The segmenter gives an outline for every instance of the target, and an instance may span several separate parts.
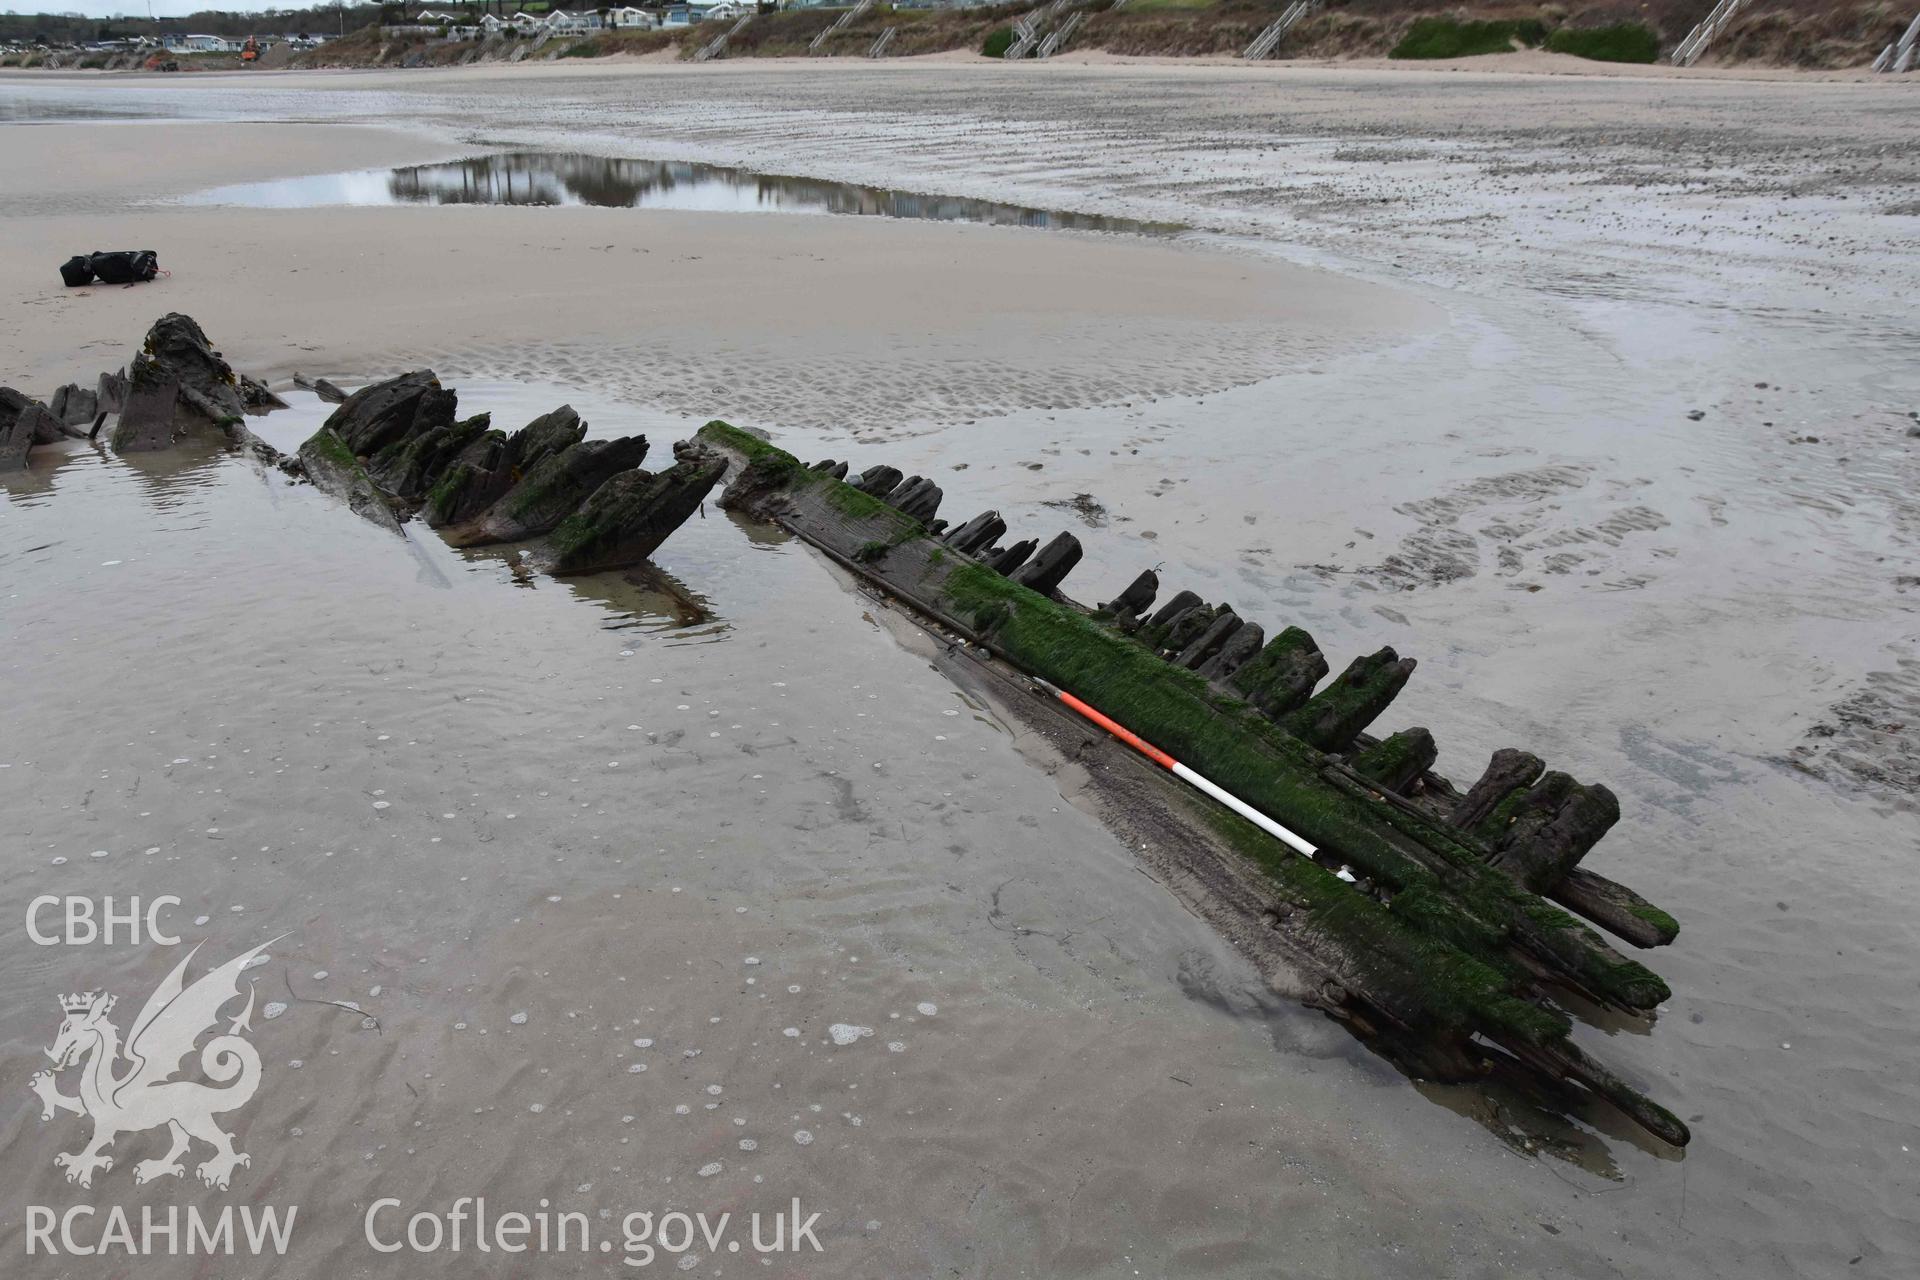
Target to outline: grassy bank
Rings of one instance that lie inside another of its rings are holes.
[[[1301,22],[1273,54],[1275,61],[1387,57],[1411,61],[1476,57],[1535,47],[1591,61],[1642,64],[1659,62],[1708,10],[1707,0],[1606,0],[1584,5],[1447,5],[1425,0],[1336,0]],[[1011,21],[1032,9],[1023,3],[962,10],[894,10],[880,6],[812,50],[811,41],[838,18],[840,11],[815,9],[762,14],[730,40],[727,57],[863,57],[885,30],[893,29],[889,58],[959,51],[996,59],[1012,43]],[[1864,66],[1898,35],[1912,15],[1881,0],[1847,0],[1829,5],[1810,0],[1752,0],[1716,42],[1705,63],[1835,69]],[[414,67],[647,56],[689,59],[718,29],[604,33],[532,48],[529,40],[455,42],[368,27],[318,48],[261,64],[301,67]],[[1064,53],[1096,51],[1125,56],[1236,57],[1284,9],[1286,0],[1134,0],[1116,11],[1111,0],[1092,0]],[[30,49],[0,57],[0,67],[139,70],[145,58]],[[172,56],[180,72],[240,69],[238,54]]]
[[[1302,21],[1274,52],[1275,60],[1378,58],[1414,61],[1492,55],[1534,47],[1594,61],[1646,64],[1660,60],[1707,13],[1711,0],[1597,0],[1583,4],[1445,3],[1441,0],[1333,0]],[[880,5],[812,51],[811,42],[841,15],[839,10],[813,9],[763,13],[731,38],[726,57],[863,57],[885,30],[894,31],[887,53],[892,58],[957,51],[996,58],[1012,42],[1010,24],[1034,6],[1015,3],[962,10],[894,9]],[[1715,44],[1706,62],[1839,68],[1865,65],[1904,28],[1912,13],[1878,0],[1752,0]],[[609,32],[573,40],[553,39],[536,51],[527,40],[455,42],[368,27],[289,59],[297,67],[422,67],[489,62],[655,56],[687,59],[719,30],[696,27],[671,31]],[[1285,9],[1287,0],[1133,0],[1116,10],[1112,0],[1091,0],[1065,53],[1096,51],[1129,56],[1235,57]],[[136,59],[39,50],[0,57],[0,66],[138,68]],[[177,57],[181,71],[238,68],[238,54]]]
[[[1538,47],[1548,36],[1545,23],[1537,19],[1477,21],[1448,18],[1421,18],[1414,21],[1407,32],[1387,55],[1395,59],[1450,59],[1508,52],[1515,49]]]
[[[1637,23],[1620,23],[1598,28],[1582,29],[1564,28],[1554,31],[1546,38],[1545,46],[1548,50],[1597,61],[1650,64],[1656,61],[1660,48],[1659,36],[1649,28]]]

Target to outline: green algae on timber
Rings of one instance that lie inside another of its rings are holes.
[[[1651,903],[1637,902],[1628,906],[1627,910],[1635,917],[1644,921],[1668,938],[1677,937],[1680,927],[1676,917]]]
[[[1431,733],[1423,729],[1410,729],[1396,732],[1358,752],[1351,760],[1355,772],[1391,791],[1403,792],[1408,785],[1432,767],[1438,754]]]
[[[1254,707],[1070,602],[1037,593],[922,534],[917,523],[831,475],[724,424],[710,424],[700,439],[744,464],[721,502],[726,508],[771,519],[916,608],[981,642],[1015,668],[1075,694],[1318,846],[1316,858],[1300,858],[1263,833],[1208,811],[1209,824],[1228,823],[1227,848],[1243,853],[1271,887],[1264,923],[1291,941],[1296,955],[1323,974],[1325,998],[1348,1009],[1364,1035],[1371,1010],[1432,1040],[1415,1054],[1431,1067],[1472,1075],[1478,1036],[1552,1078],[1572,1080],[1608,1098],[1651,1132],[1680,1146],[1689,1140],[1685,1126],[1580,1052],[1570,1039],[1570,1021],[1549,993],[1556,982],[1606,1003],[1643,1011],[1667,996],[1666,984],[1490,861],[1491,851],[1470,835],[1284,729]],[[1303,633],[1276,650],[1276,679],[1310,650]],[[1321,864],[1336,859],[1349,865],[1361,882],[1349,887]],[[1250,924],[1262,894],[1228,908]],[[1372,664],[1382,674],[1396,658]]]
[[[399,521],[392,507],[345,440],[332,427],[322,426],[299,447],[298,457],[309,481],[319,490],[341,500],[355,513],[395,534],[401,534]]]
[[[1083,698],[1156,745],[1348,861],[1396,895],[1421,888],[1430,891],[1409,903],[1428,925],[1498,969],[1512,966],[1509,948],[1518,942],[1551,958],[1594,995],[1644,1009],[1667,997],[1666,985],[1642,965],[1617,955],[1593,932],[1557,908],[1544,915],[1530,910],[1544,901],[1486,863],[1486,855],[1436,823],[1390,805],[1371,802],[1364,786],[1324,776],[1331,759],[1238,702],[1221,695],[1196,673],[1169,665],[1147,649],[1066,607],[1011,582],[979,564],[962,564],[948,574],[942,591],[958,615],[992,638],[1015,662]],[[1444,879],[1427,865],[1423,852],[1447,863]]]
[[[1572,1026],[1566,1017],[1513,994],[1513,977],[1491,968],[1442,938],[1424,935],[1419,922],[1396,915],[1309,859],[1295,855],[1251,823],[1221,806],[1196,804],[1191,807],[1211,829],[1243,857],[1269,875],[1285,899],[1310,914],[1315,926],[1342,944],[1350,961],[1366,976],[1374,999],[1384,997],[1387,1011],[1421,1029],[1469,1033],[1483,1026],[1498,1027],[1529,1043],[1544,1043],[1569,1035]]]
[[[624,471],[607,480],[549,535],[549,571],[557,575],[586,572],[632,562],[650,555],[693,512],[726,468],[721,455],[704,450],[682,456],[672,467],[654,474],[637,469]]]
[[[852,557],[858,562],[864,564],[876,563],[897,547],[902,546],[922,533],[922,528],[917,521],[909,521],[906,526],[897,528],[890,538],[883,540],[871,540],[861,546]]]
[[[1198,673],[1169,665],[1151,651],[1050,600],[1013,583],[981,565],[963,563],[949,574],[943,589],[953,607],[1027,668],[1097,706],[1101,711],[1270,812],[1284,813],[1315,842],[1335,846],[1374,876],[1395,887],[1422,883],[1432,877],[1409,853],[1348,824],[1358,818],[1356,801],[1331,787],[1300,784],[1275,773],[1271,748],[1299,765],[1318,770],[1325,758],[1252,713],[1246,705],[1219,695]]]
[[[1415,665],[1411,659],[1401,659],[1389,646],[1373,654],[1356,657],[1342,674],[1296,709],[1286,714],[1279,722],[1287,732],[1329,753],[1343,750],[1385,710],[1406,683]]]
[[[358,460],[351,450],[332,429],[322,427],[301,446],[301,452],[322,458],[336,466],[351,469],[359,465]]]
[[[490,469],[469,460],[469,456],[490,456],[505,448],[509,437],[504,431],[488,427],[462,453],[462,457],[451,464],[429,490],[425,503],[430,523],[438,526],[454,522],[460,517],[462,504],[468,493],[487,479]]]
[[[1581,983],[1606,996],[1644,998],[1650,973],[1630,960],[1623,972],[1604,949],[1587,959],[1590,931],[1487,866],[1443,880],[1380,836],[1374,819],[1355,797],[1327,786],[1315,774],[1277,769],[1270,747],[1308,748],[1247,713],[1245,705],[1219,696],[1201,676],[1165,664],[1157,655],[978,564],[959,564],[943,584],[946,602],[1022,667],[1071,691],[1175,757],[1356,865],[1393,891],[1382,914],[1504,983],[1523,984],[1527,969],[1511,952],[1513,937],[1505,925],[1514,919],[1570,929],[1569,945],[1548,947],[1551,954],[1569,953]],[[1546,1022],[1513,1019],[1503,1006],[1483,1012],[1510,1034],[1532,1043]],[[1559,922],[1524,913],[1532,903],[1559,914]],[[1343,898],[1364,898],[1355,890],[1340,887]]]
[[[1391,893],[1429,889],[1405,908],[1497,970],[1514,971],[1513,945],[1533,953],[1598,998],[1642,1010],[1667,999],[1667,986],[1643,964],[1624,958],[1565,911],[1531,912],[1543,900],[1488,864],[1488,852],[1457,831],[1388,802],[1359,779],[1343,774],[1327,755],[1186,670],[1082,613],[1007,580],[977,561],[953,565],[938,588],[955,616],[998,645],[1017,664],[1080,697],[1318,844],[1330,848]],[[864,510],[871,502],[896,531],[907,518],[869,495],[791,460],[790,474],[804,474],[806,486],[826,486],[825,499],[834,510]],[[779,450],[756,438],[755,467]]]
[[[1529,910],[1543,901],[1487,862],[1488,852],[1465,834],[1390,802],[1367,782],[1245,704],[1218,691],[1195,672],[1170,665],[1142,644],[1102,626],[1091,616],[1015,584],[977,562],[962,561],[914,588],[999,648],[1013,663],[1077,695],[1350,864],[1390,895],[1425,889],[1402,908],[1442,938],[1463,946],[1493,971],[1518,974],[1516,946],[1533,954],[1598,998],[1642,1009],[1666,989],[1649,970],[1618,955],[1594,933],[1557,910],[1544,915]],[[867,494],[804,466],[774,446],[719,423],[702,430],[708,442],[750,457],[749,480],[757,491],[778,490],[782,477],[799,485],[790,496],[813,490],[833,512],[885,520],[889,537],[881,539],[871,527],[838,530],[839,554],[850,558],[866,542],[887,541],[911,520]]]
[[[844,482],[834,481],[826,496],[829,503],[844,514],[855,518],[881,520],[898,525],[903,523],[915,531],[922,529],[919,523],[875,497]]]
[[[603,485],[622,472],[639,467],[648,454],[648,442],[642,435],[595,441],[581,440],[550,453],[533,464],[481,520],[475,538],[491,541],[515,541],[547,532],[578,509]]]
[[[1312,637],[1301,627],[1288,626],[1266,643],[1263,649],[1229,678],[1231,685],[1242,693],[1253,706],[1270,716],[1284,713],[1303,703],[1329,668]]]
[[[696,435],[708,443],[743,455],[753,469],[755,487],[772,487],[783,483],[808,487],[825,486],[825,499],[835,510],[855,519],[884,521],[895,529],[895,540],[888,545],[898,545],[899,540],[924,531],[922,524],[873,496],[823,473],[811,470],[793,456],[754,434],[720,420],[711,420]]]
[[[1348,828],[1345,796],[1315,794],[1311,785],[1277,774],[1270,756],[1253,749],[1220,719],[1244,714],[1244,706],[1218,697],[1198,674],[1170,666],[1149,651],[975,563],[956,565],[943,587],[946,600],[1017,663],[1080,697],[1265,810],[1280,814],[1310,837],[1348,851],[1348,842],[1325,839],[1323,833],[1341,828],[1351,840],[1363,833]],[[1295,858],[1249,824],[1263,868],[1306,896],[1302,901],[1333,938],[1347,939],[1349,926],[1357,932],[1352,945],[1383,945],[1391,928],[1397,953],[1436,967],[1435,989],[1423,992],[1453,1018],[1469,1011],[1528,1043],[1567,1033],[1566,1022],[1510,993],[1524,975],[1503,949],[1504,938],[1487,923],[1459,909],[1423,869],[1407,861],[1399,872],[1408,883],[1428,890],[1409,900],[1420,908],[1394,914],[1305,859]]]
[[[750,459],[768,459],[794,471],[806,471],[805,467],[798,459],[759,436],[715,418],[702,426],[697,434],[708,439],[710,443],[730,449]]]
[[[429,476],[444,476],[445,470],[468,446],[491,430],[491,414],[483,413],[443,426],[436,426],[419,435],[388,443],[368,460],[369,472],[381,486],[406,500],[421,500],[426,496],[422,491]]]

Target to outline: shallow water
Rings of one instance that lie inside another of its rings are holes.
[[[709,615],[689,625],[614,574],[564,583],[515,574],[509,558],[456,554],[417,528],[400,543],[314,494],[209,446],[133,462],[50,450],[5,498],[9,736],[0,781],[9,834],[0,894],[180,895],[168,922],[213,963],[284,933],[254,977],[266,1084],[236,1123],[247,1188],[306,1217],[291,1270],[421,1275],[421,1261],[373,1257],[359,1241],[359,1213],[378,1196],[441,1207],[460,1194],[600,1211],[769,1208],[794,1196],[823,1213],[824,1273],[884,1277],[926,1267],[1058,1274],[1239,1272],[1281,1252],[1410,1277],[1485,1256],[1489,1222],[1466,1200],[1422,1239],[1410,1220],[1449,1192],[1444,1174],[1375,1150],[1383,1204],[1356,1238],[1349,1205],[1325,1199],[1322,1171],[1354,1159],[1352,1125],[1385,1109],[1405,1122],[1399,1138],[1439,1150],[1482,1130],[1422,1101],[1327,1022],[1263,995],[1256,977],[1011,749],[1006,731],[895,641],[804,549],[710,511],[674,537],[659,566],[697,591]],[[56,989],[104,988],[136,1003],[178,956],[164,947],[39,948],[5,932],[0,1052],[24,1071],[57,1025]],[[22,1089],[0,1100],[9,1175],[0,1241],[19,1252],[24,1205],[69,1202],[52,1157],[79,1144],[74,1123],[41,1123]],[[123,1139],[92,1195],[131,1207],[172,1202],[184,1188],[126,1180],[154,1137]],[[1527,1197],[1532,1171],[1519,1164],[1482,1173]],[[1591,1275],[1575,1248],[1552,1241],[1537,1256]],[[464,407],[547,406],[545,388]],[[538,1273],[582,1273],[598,1260],[548,1256]]]
[[[890,217],[1099,232],[1163,235],[1180,231],[1177,225],[1098,216],[763,173],[694,162],[626,159],[578,153],[509,152],[435,164],[298,177],[221,187],[185,198],[184,203],[274,208],[302,208],[334,205],[469,204],[606,207],[717,212],[764,212]]]
[[[322,853],[358,842],[353,890],[315,879],[274,822],[245,866],[201,845],[181,868],[225,891],[328,930],[289,973],[426,970],[397,1048],[300,1102],[329,1118],[328,1170],[370,1192],[412,1112],[394,1109],[393,1082],[463,1055],[452,1023],[497,1027],[525,990],[601,989],[574,943],[680,977],[692,956],[725,987],[722,941],[763,959],[784,938],[812,976],[885,953],[895,965],[861,1008],[820,1007],[805,1032],[827,1115],[886,1115],[895,1144],[843,1145],[835,1165],[789,1166],[805,1188],[833,1183],[883,1226],[866,1264],[1062,1274],[1270,1274],[1276,1257],[1309,1274],[1909,1275],[1920,1262],[1918,832],[1911,792],[1873,779],[1911,702],[1915,474],[1900,415],[1914,394],[1911,319],[1874,307],[1857,263],[1765,246],[1623,270],[1618,243],[1552,241],[1563,189],[1447,185],[1445,169],[1294,153],[1284,174],[1254,169],[1255,132],[1215,169],[1114,205],[1246,211],[1291,182],[1426,183],[1415,203],[1503,229],[1452,257],[1438,222],[1370,245],[1457,285],[1452,331],[1411,348],[1200,397],[1020,408],[977,422],[906,412],[888,428],[770,428],[798,451],[921,470],[945,484],[952,517],[997,505],[1023,533],[1076,527],[1090,548],[1072,592],[1100,600],[1148,563],[1264,623],[1303,622],[1338,660],[1392,642],[1423,665],[1384,726],[1429,725],[1455,778],[1511,743],[1620,792],[1625,818],[1592,859],[1682,918],[1680,943],[1651,958],[1677,992],[1651,1033],[1612,1027],[1588,1042],[1694,1124],[1696,1144],[1676,1163],[1589,1126],[1574,1135],[1617,1182],[1517,1156],[1294,1010],[1275,1007],[1008,750],[1002,734],[884,637],[812,559],[715,518],[682,531],[661,559],[711,612],[697,624],[612,584],[518,583],[500,559],[377,545],[230,464],[194,463],[193,481],[89,459],[38,472],[0,508],[14,547],[68,547],[9,562],[7,632],[35,774],[0,774],[7,809],[31,821],[5,887],[21,893],[57,872],[101,890],[103,866],[148,846],[129,774],[161,788],[158,753],[111,745],[102,725],[193,730],[166,758],[223,755],[237,791],[168,799],[168,841],[283,804]],[[856,121],[843,101],[806,109],[735,77],[703,114],[635,123],[626,81],[574,88],[554,112],[639,149],[670,127],[715,156],[806,154],[835,173],[948,167],[1013,199],[1104,201],[1129,145],[1064,129],[1023,98],[1047,157],[983,176],[950,116],[915,133],[909,94]],[[625,1075],[554,1069],[566,1100],[493,1134],[452,1127],[451,1114],[520,1101],[549,1058],[482,1056],[505,1084],[460,1073],[413,1170],[438,1187],[455,1151],[508,1178],[512,1143],[553,1187],[588,1181],[553,1167],[558,1112],[616,1132],[602,1099]],[[686,708],[767,730],[751,687],[784,658],[808,733],[749,745],[771,763],[619,750],[620,729]],[[885,1057],[832,1058],[817,1033],[842,1020],[877,1029],[837,1055],[885,1049],[884,1015],[957,998],[931,976],[994,993],[910,1091]],[[769,1096],[793,1080],[766,1050],[789,1019],[701,1033],[731,1011],[691,984],[653,1007]],[[488,386],[527,418],[566,397],[609,434],[629,415],[664,439],[692,421],[581,363],[579,383],[512,396],[503,369]],[[400,98],[497,137],[542,96],[508,88],[329,97],[343,116]],[[653,864],[686,892],[634,917],[588,914],[559,880],[635,896],[634,831],[660,827]],[[47,1039],[46,994],[82,969],[22,954],[5,1042],[23,1061]],[[588,1161],[602,1190],[636,1169],[689,1181],[727,1146],[719,1131],[653,1130],[660,1162]],[[1604,196],[1674,244],[1740,199]],[[473,841],[453,866],[378,858],[399,811],[416,854],[454,811]],[[636,628],[681,702],[629,702],[620,631]],[[1835,704],[1866,689],[1886,701],[1838,754],[1803,754]],[[310,113],[315,95],[219,88],[181,110]],[[242,790],[221,731],[250,756],[279,750],[303,785]],[[924,751],[933,716],[966,725],[965,811],[950,807],[954,761]],[[1,1112],[30,1178],[46,1178],[56,1140]],[[102,576],[138,544],[167,570],[151,587]],[[519,860],[485,856],[531,812],[547,814]],[[1045,503],[1081,490],[1108,507],[1097,529]],[[439,726],[433,758],[391,758],[412,724]],[[609,760],[646,759],[658,786],[623,788]],[[155,652],[172,659],[159,702],[134,675]],[[1369,233],[1356,200],[1318,243]],[[393,779],[428,803],[361,808]],[[749,935],[727,933],[734,905],[771,912]],[[295,1047],[311,1068],[331,1044],[311,1025]],[[1485,1097],[1443,1096],[1446,1105],[1505,1118]],[[896,1112],[852,1107],[884,1086]]]

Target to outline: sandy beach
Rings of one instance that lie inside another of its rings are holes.
[[[300,1229],[276,1276],[493,1274],[497,1259],[370,1250],[362,1223],[376,1201],[576,1207],[607,1231],[631,1210],[818,1210],[822,1254],[763,1258],[706,1247],[651,1263],[726,1276],[1907,1276],[1920,1262],[1920,927],[1920,671],[1915,204],[1912,88],[1845,77],[1518,74],[1552,69],[1195,66],[1070,57],[1057,66],[657,64],[184,77],[0,76],[0,382],[38,397],[125,363],[159,314],[181,310],[293,405],[251,425],[291,449],[327,415],[294,373],[355,385],[422,365],[509,427],[571,402],[600,438],[644,430],[658,450],[720,416],[793,450],[937,476],[956,519],[991,506],[1035,534],[1071,527],[1088,548],[1072,594],[1104,601],[1144,567],[1266,623],[1307,625],[1336,663],[1388,643],[1422,664],[1381,728],[1431,727],[1444,773],[1471,781],[1494,748],[1518,744],[1618,792],[1624,817],[1590,861],[1678,915],[1680,940],[1651,958],[1675,990],[1651,1029],[1597,1020],[1581,1037],[1693,1126],[1684,1156],[1607,1119],[1485,1089],[1418,1085],[1256,971],[1099,822],[1064,763],[937,669],[925,640],[802,544],[709,507],[655,557],[699,611],[617,574],[554,581],[416,530],[401,547],[315,493],[210,445],[134,462],[79,443],[45,447],[0,489],[4,806],[0,1248],[22,1275],[125,1275],[109,1258],[27,1257],[29,1205],[298,1204]],[[277,937],[257,974],[266,1086],[233,1129],[252,1159],[229,1198],[188,1180],[133,1183],[134,1152],[82,1193],[53,1164],[81,1132],[28,1093],[69,991],[112,989],[131,1013],[186,948],[36,946],[22,920],[36,894],[180,896],[170,920],[210,965]],[[204,193],[499,152],[653,159],[1172,225],[1177,234],[1110,234],[915,218],[472,204],[232,205]],[[116,247],[154,248],[169,276],[136,288],[61,289],[63,257]],[[609,1256],[547,1253],[514,1275],[606,1273]],[[140,1262],[138,1275],[208,1274],[179,1257]]]
[[[36,239],[6,264],[17,296],[33,288],[34,264],[70,255],[69,245],[158,240],[183,247],[169,258],[171,303],[219,333],[246,335],[228,355],[270,377],[291,374],[307,353],[324,351],[328,369],[370,374],[418,367],[565,382],[582,369],[629,398],[693,418],[718,412],[809,427],[891,425],[905,418],[972,417],[1014,405],[1195,394],[1304,367],[1355,342],[1386,342],[1435,325],[1438,308],[1387,289],[1248,255],[1175,251],[1141,238],[1041,235],[1014,229],[871,220],[659,213],[640,229],[623,210],[583,209],[556,242],[548,210],[452,208],[433,219],[411,209],[209,210],[129,205],[128,172],[163,168],[171,194],[273,175],[297,155],[306,172],[443,158],[447,144],[357,128],[249,126],[247,148],[279,159],[236,166],[225,126],[152,124],[128,131],[110,125],[28,130],[20,166],[61,176],[35,193],[65,213],[31,220]],[[137,293],[53,295],[0,336],[64,361],[20,371],[35,384],[81,376],[66,364],[106,323],[137,331],[150,302]],[[462,280],[512,298],[512,322],[479,307]]]

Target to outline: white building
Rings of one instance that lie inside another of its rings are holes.
[[[627,30],[641,30],[652,29],[659,25],[659,18],[649,11],[632,7],[622,7],[608,10],[606,15],[609,25],[616,29]]]
[[[164,47],[173,52],[202,53],[234,52],[240,48],[239,43],[216,35],[195,34],[177,35],[170,34],[163,37]]]
[[[546,25],[556,33],[565,34],[583,34],[604,28],[605,22],[600,12],[596,10],[556,10],[549,14]]]

